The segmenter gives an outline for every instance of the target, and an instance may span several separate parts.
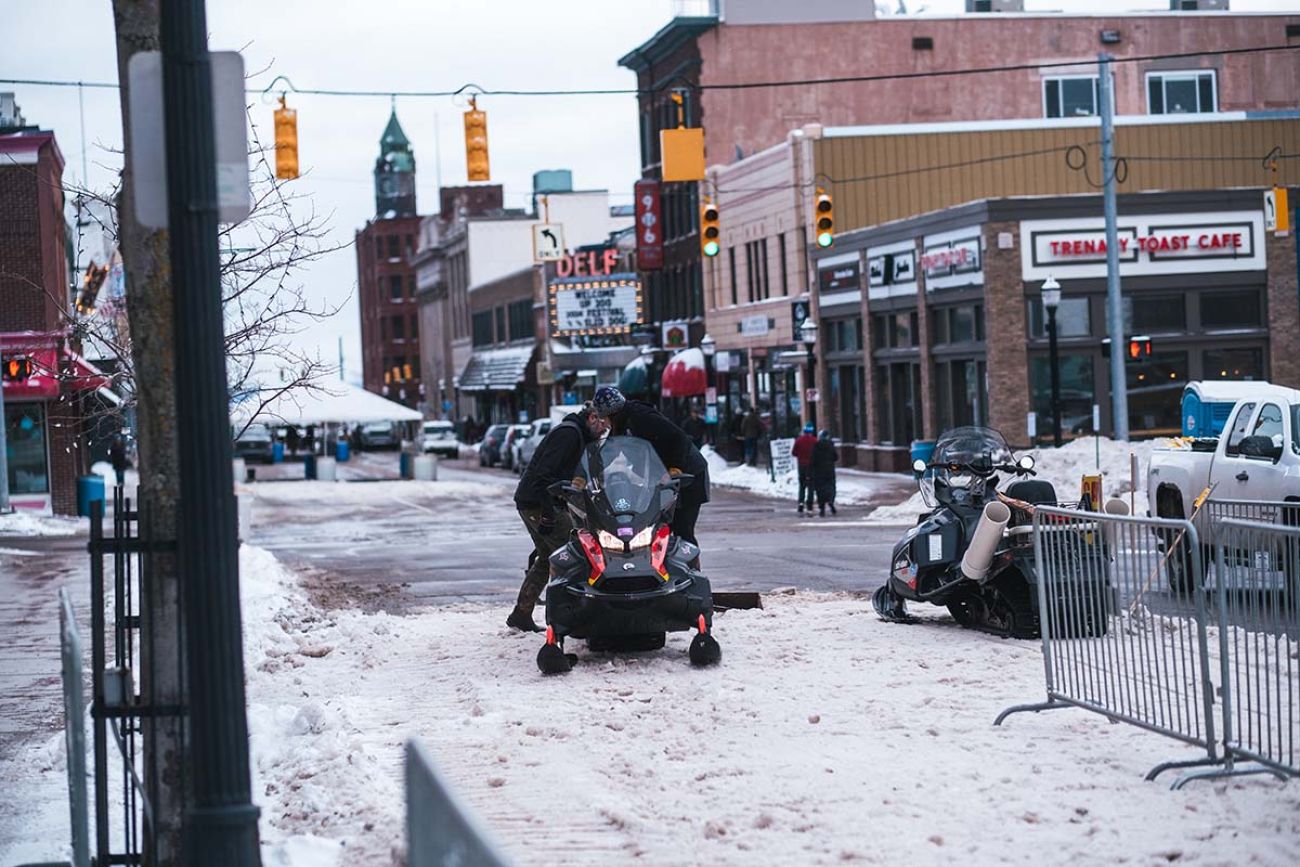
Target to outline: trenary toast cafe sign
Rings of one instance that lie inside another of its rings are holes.
[[[1263,270],[1266,266],[1260,243],[1264,232],[1261,212],[1229,212],[1172,215],[1120,216],[1117,228],[1118,257],[1122,276],[1256,270]],[[1058,278],[1104,277],[1108,251],[1102,219],[1025,221],[1021,223],[1022,272],[1025,280],[1045,279],[1050,274]]]

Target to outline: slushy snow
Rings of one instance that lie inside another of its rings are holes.
[[[766,467],[751,467],[744,463],[732,466],[708,445],[700,450],[708,462],[710,483],[795,502],[798,494],[798,475],[792,474],[779,477],[774,481]],[[851,505],[878,501],[898,487],[902,475],[890,473],[872,473],[836,467],[836,504]]]

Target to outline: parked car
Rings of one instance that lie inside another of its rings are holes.
[[[518,453],[517,447],[519,442],[528,435],[531,429],[529,424],[516,424],[510,426],[506,434],[504,442],[501,448],[502,467],[509,470],[516,466]]]
[[[434,420],[422,422],[421,447],[423,453],[431,453],[453,459],[459,456],[459,444],[456,439],[453,422]]]
[[[400,438],[396,423],[392,422],[373,422],[362,425],[360,431],[360,444],[364,449],[396,448],[400,446]]]
[[[541,441],[551,429],[554,422],[550,419],[539,419],[532,422],[529,432],[519,443],[516,465],[517,472],[522,475]]]
[[[248,462],[261,462],[269,464],[273,462],[273,438],[270,430],[266,425],[254,423],[247,426],[236,438],[234,442],[234,455],[244,459]]]
[[[1159,517],[1184,518],[1190,516],[1195,498],[1207,487],[1215,485],[1214,499],[1271,501],[1300,500],[1300,391],[1280,386],[1257,389],[1236,401],[1224,431],[1218,438],[1177,439],[1172,446],[1155,449],[1151,458],[1147,481],[1150,509]]]
[[[500,464],[502,460],[502,454],[501,449],[510,426],[505,424],[495,424],[488,428],[479,447],[479,460],[480,466],[489,467]]]

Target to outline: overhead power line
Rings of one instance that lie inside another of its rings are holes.
[[[444,98],[473,95],[486,96],[545,97],[625,95],[649,96],[675,89],[678,85],[650,89],[624,88],[526,89],[509,88],[489,89],[470,82],[450,90],[384,90],[301,88],[295,86],[287,76],[279,75],[265,88],[248,90],[249,95],[281,92],[325,97],[394,98]],[[687,89],[698,91],[718,91],[884,82],[1070,68],[1092,64],[1094,59],[1082,59],[969,68],[806,79],[784,79],[748,82],[726,82],[690,85]],[[1216,56],[1233,56],[1300,50],[1299,44],[1292,44],[1114,57],[1110,62],[1117,65]],[[114,89],[120,86],[115,82],[103,82],[45,79],[0,78],[0,84],[32,86]]]

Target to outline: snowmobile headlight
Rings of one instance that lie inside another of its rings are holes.
[[[607,531],[599,530],[597,534],[598,540],[602,548],[617,550],[621,552],[624,548],[623,541]]]
[[[628,544],[629,550],[636,550],[650,546],[653,540],[655,527],[650,525],[631,538]]]

